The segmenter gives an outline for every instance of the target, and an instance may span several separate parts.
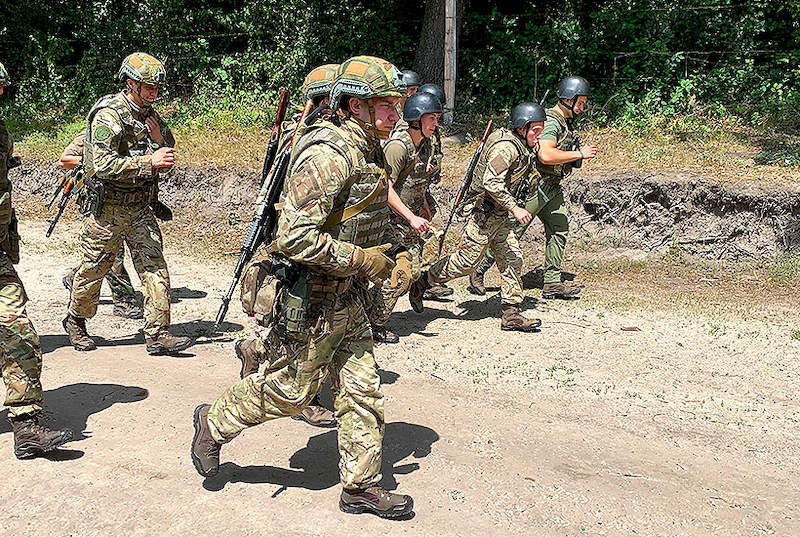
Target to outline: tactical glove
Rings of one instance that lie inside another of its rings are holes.
[[[358,274],[367,278],[378,286],[392,273],[396,263],[383,253],[391,248],[392,244],[382,244],[384,245],[363,249],[365,248],[355,247],[352,257],[351,266],[356,270]]]
[[[396,297],[400,297],[407,292],[412,282],[412,254],[408,251],[402,251],[396,257],[395,262],[396,264],[391,273],[390,283]]]

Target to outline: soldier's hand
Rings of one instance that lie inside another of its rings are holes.
[[[364,276],[377,285],[380,285],[382,281],[388,278],[395,266],[395,262],[385,255],[385,252],[391,248],[392,244],[385,244],[377,247],[365,248],[355,247],[351,261],[352,267],[356,270],[358,274]]]
[[[595,158],[597,151],[597,147],[594,145],[588,144],[584,145],[580,148],[580,152],[583,156],[581,157],[584,159],[590,159]]]
[[[414,215],[413,215],[409,222],[413,229],[419,233],[423,233],[428,231],[430,227],[430,223],[427,219]]]
[[[395,259],[396,265],[391,274],[390,283],[396,297],[400,297],[408,291],[412,282],[412,268],[413,260],[411,252],[407,251],[403,251],[398,254]]]
[[[527,225],[531,221],[532,217],[531,215],[524,207],[514,206],[511,210],[514,217],[520,224]]]
[[[171,168],[174,164],[174,148],[162,147],[154,152],[151,157],[151,163],[154,168]]]
[[[145,125],[148,131],[150,137],[154,142],[160,146],[164,144],[164,140],[159,123],[154,116],[148,116],[145,122]]]

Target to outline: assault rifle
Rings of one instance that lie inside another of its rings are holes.
[[[84,168],[80,165],[65,174],[60,180],[55,192],[47,206],[49,210],[57,198],[61,193],[61,198],[57,205],[57,211],[46,232],[46,237],[49,238],[63,213],[70,199],[74,193],[82,188],[84,181]]]
[[[239,253],[239,257],[234,272],[233,280],[227,292],[222,298],[222,302],[217,314],[213,328],[211,333],[216,333],[223,321],[228,310],[230,301],[246,267],[253,257],[256,251],[263,243],[272,238],[277,221],[277,213],[275,206],[283,189],[283,184],[288,170],[291,153],[295,137],[303,124],[311,121],[324,109],[322,105],[311,113],[312,101],[308,100],[291,139],[287,147],[280,156],[271,174],[264,198],[256,208],[256,213],[251,223]]]
[[[289,94],[287,90],[281,89],[271,136],[267,146],[259,187],[263,186],[268,174],[274,163],[278,148],[279,139],[281,132],[281,125],[285,117],[289,102]]]
[[[472,158],[465,174],[458,192],[446,225],[441,235],[439,240],[437,258],[441,256],[441,254],[447,232],[451,225],[458,206],[471,185],[475,168],[481,155],[486,141],[493,129],[493,122],[490,120],[481,141]]]

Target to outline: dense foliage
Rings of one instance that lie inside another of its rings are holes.
[[[732,115],[747,123],[796,127],[800,113],[800,0],[686,0],[677,4],[651,0],[576,0],[566,3],[525,0],[493,2],[470,1],[463,16],[459,48],[458,108],[464,121],[475,115],[508,108],[514,101],[539,97],[561,77],[575,72],[586,76],[596,88],[594,116],[599,122],[623,122],[646,129],[665,119],[681,116],[684,128],[693,128],[692,123]],[[164,59],[170,75],[170,97],[181,99],[173,114],[176,122],[227,111],[240,123],[260,122],[264,99],[271,99],[280,86],[296,87],[307,70],[320,63],[340,60],[357,53],[384,55],[402,67],[410,67],[422,24],[425,0],[351,0],[341,3],[324,0],[157,0],[130,3],[107,0],[4,0],[0,6],[0,57],[17,84],[3,104],[19,116],[39,120],[83,113],[96,97],[115,88],[114,76],[124,54],[142,49]]]

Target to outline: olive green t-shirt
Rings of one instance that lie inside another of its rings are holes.
[[[558,121],[549,117],[548,117],[544,125],[542,132],[540,136],[540,140],[545,140],[552,141],[557,143],[562,133],[562,128]]]

